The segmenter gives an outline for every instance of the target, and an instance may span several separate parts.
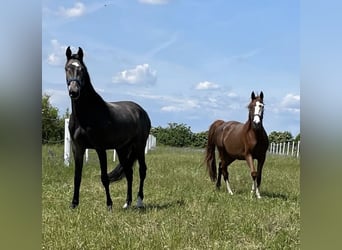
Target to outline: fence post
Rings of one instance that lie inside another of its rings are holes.
[[[294,156],[299,157],[300,153],[300,142],[299,140],[296,144],[295,141],[291,141],[293,142],[287,141],[289,142],[285,142],[277,143],[273,142],[271,143],[269,148],[269,152],[273,154],[279,155]],[[291,146],[291,150],[290,148]]]
[[[298,141],[297,150],[297,157],[299,157],[300,145],[300,141]]]
[[[64,142],[64,164],[67,166],[69,166],[70,154],[70,136],[68,126],[69,123],[69,119],[65,119],[65,125]]]
[[[88,153],[88,149],[86,149],[85,154],[85,161],[88,162],[89,154]]]
[[[113,162],[117,161],[116,160],[116,150],[114,148],[113,153]]]
[[[271,143],[273,144],[272,147],[273,148],[272,151],[274,155],[275,153],[276,147],[275,143]]]

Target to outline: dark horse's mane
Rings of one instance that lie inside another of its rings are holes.
[[[125,207],[130,207],[132,200],[133,163],[138,160],[139,164],[139,169],[140,181],[137,206],[143,206],[143,200],[144,196],[143,192],[144,180],[146,176],[145,149],[146,143],[151,127],[151,123],[147,113],[140,105],[130,101],[106,102],[95,90],[91,83],[89,74],[86,66],[83,61],[83,51],[80,47],[75,55],[71,53],[70,46],[66,51],[67,61],[65,67],[67,84],[72,106],[72,112],[70,116],[69,129],[71,137],[72,149],[75,161],[74,194],[71,207],[76,207],[79,202],[79,190],[81,181],[83,162],[83,156],[86,148],[90,148],[95,149],[99,158],[101,170],[101,180],[106,192],[107,204],[108,208],[112,208],[112,202],[109,191],[109,183],[117,180],[125,176],[127,181],[127,197]],[[120,163],[111,173],[107,174],[107,162],[106,149],[116,149]]]

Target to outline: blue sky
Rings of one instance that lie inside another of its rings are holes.
[[[66,47],[70,45],[75,53],[80,46],[85,52],[85,61],[93,84],[98,93],[107,101],[132,100],[144,107],[150,116],[153,126],[165,126],[170,122],[185,123],[195,132],[206,131],[215,119],[247,121],[247,108],[252,90],[258,92],[263,91],[265,104],[264,126],[267,131],[290,131],[294,137],[300,132],[300,123],[299,2],[294,0],[282,1],[255,1],[249,0],[239,1],[217,0],[208,1],[202,0],[129,0],[107,1],[50,1],[44,0],[42,14],[42,91],[51,95],[51,102],[63,114],[70,105],[70,100],[67,94],[64,69]]]

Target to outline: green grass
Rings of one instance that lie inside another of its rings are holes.
[[[299,186],[300,164],[298,159],[288,157],[268,156],[265,163],[261,188],[262,199],[258,200],[250,196],[251,182],[249,170],[245,161],[236,161],[230,167],[230,180],[234,196],[228,195],[223,184],[221,190],[216,190],[214,184],[210,180],[203,164],[204,152],[199,150],[159,147],[145,155],[148,169],[145,185],[145,209],[122,209],[126,195],[126,180],[111,184],[110,188],[113,201],[113,212],[108,212],[106,208],[105,193],[100,180],[100,170],[95,152],[90,152],[90,160],[84,167],[80,195],[80,206],[74,210],[69,209],[73,188],[73,164],[69,167],[63,167],[63,146],[44,146],[42,154],[43,169],[42,220],[42,249],[218,249],[299,249],[300,217],[300,199]],[[135,167],[133,193],[135,204],[139,181],[137,164]],[[110,153],[108,172],[114,168]]]

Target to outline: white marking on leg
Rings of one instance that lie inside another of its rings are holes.
[[[252,185],[251,193],[254,193],[256,188],[256,182],[254,181],[253,180]]]
[[[138,196],[137,201],[137,208],[143,208],[144,206],[143,200],[139,197],[141,196]]]
[[[260,199],[261,197],[259,190],[257,186],[257,184],[256,180],[254,181],[253,181],[251,193],[255,193],[256,197]]]
[[[258,188],[256,188],[256,196],[259,200],[261,197],[261,196]]]
[[[130,207],[130,205],[126,202],[123,207],[123,209],[126,209]]]
[[[228,193],[231,195],[233,195],[233,193],[230,187],[229,181],[227,180],[226,179],[226,184]]]

